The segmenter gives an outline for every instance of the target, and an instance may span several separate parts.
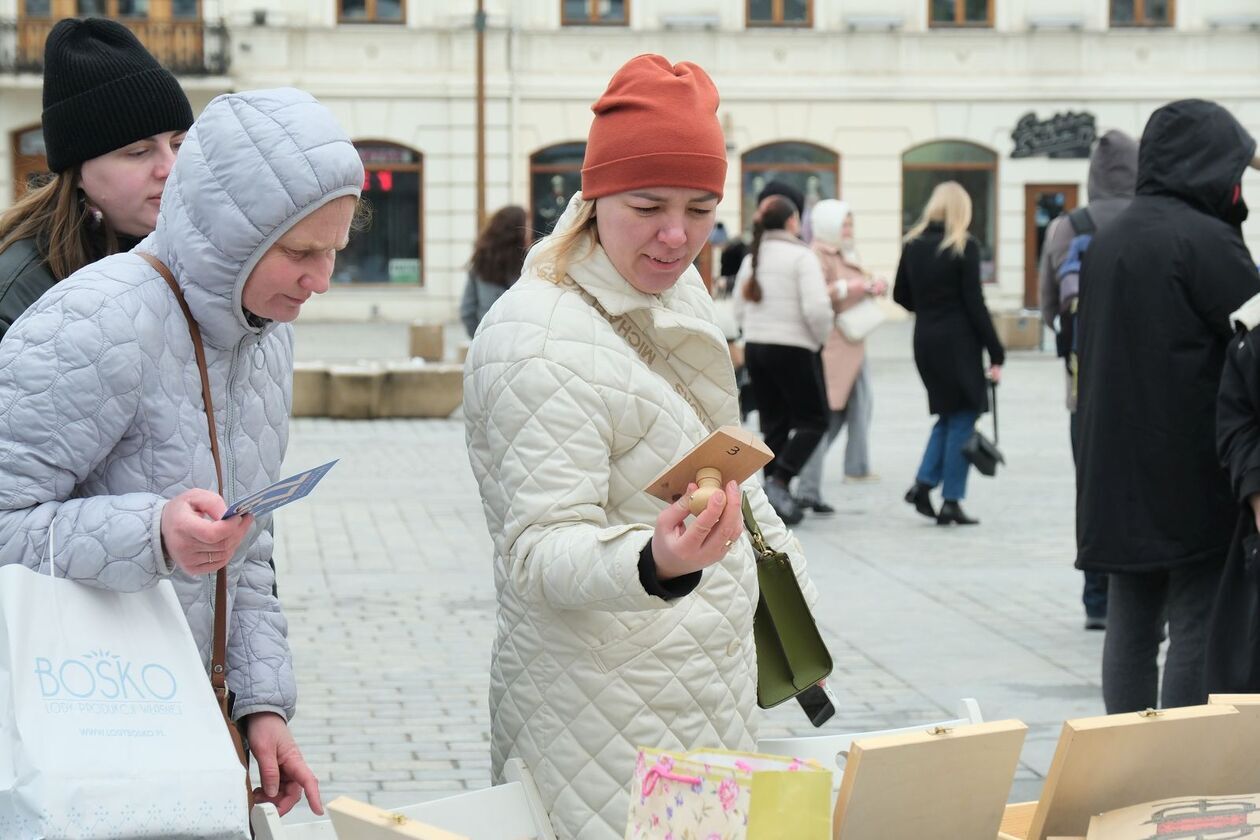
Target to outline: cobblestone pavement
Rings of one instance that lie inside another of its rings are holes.
[[[843,705],[827,732],[859,731],[952,718],[961,697],[977,697],[986,719],[1020,718],[1030,727],[1011,801],[1036,798],[1064,719],[1102,713],[1099,668],[1102,634],[1083,631],[1079,573],[1073,570],[1073,487],[1060,363],[1048,352],[1011,353],[1001,394],[1002,448],[1009,464],[995,481],[973,474],[965,509],[983,521],[977,528],[939,528],[903,503],[930,426],[925,397],[910,358],[908,323],[879,330],[871,341],[875,402],[872,447],[879,483],[855,485],[841,482],[839,446],[831,452],[824,490],[839,512],[830,518],[809,518],[797,528],[823,602],[818,618],[836,660],[832,683]],[[464,447],[462,421],[365,421],[295,420],[286,466],[295,470],[336,458],[343,459],[312,497],[277,514],[277,565],[301,693],[295,734],[320,778],[325,799],[343,793],[391,807],[489,784],[487,677],[495,620],[490,543]],[[299,359],[403,356],[405,326],[315,324],[298,328]],[[762,734],[808,734],[813,731],[794,703],[764,715]]]

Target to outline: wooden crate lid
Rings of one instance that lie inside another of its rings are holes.
[[[1087,833],[1090,817],[1099,813],[1190,792],[1212,795],[1246,793],[1260,775],[1260,751],[1244,745],[1245,720],[1232,705],[1205,705],[1139,713],[1130,713],[1073,720],[1065,722],[1049,773],[1028,832],[1027,840],[1040,840],[1059,835],[1079,836]]]
[[[402,837],[411,840],[471,840],[463,835],[455,834],[350,798],[341,796],[328,803],[327,808],[339,840],[397,840]]]
[[[996,837],[1027,729],[1020,721],[1010,720],[860,739],[852,744],[837,801],[833,824],[833,840],[921,840],[926,837],[973,838]]]

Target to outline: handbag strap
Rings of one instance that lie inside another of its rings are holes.
[[[136,253],[152,266],[164,279],[174,295],[187,322],[200,377],[204,407],[208,425],[210,444],[220,494],[225,489],[210,385],[204,348],[199,327],[188,306],[186,299],[169,269],[162,261],[152,254],[138,251]],[[216,695],[221,701],[226,695],[226,634],[227,575],[225,567],[216,573],[211,670],[210,679]]]
[[[776,553],[767,543],[758,523],[755,518],[747,493],[741,493],[742,513],[745,527],[758,559],[765,558]]]
[[[576,293],[590,306],[595,309],[632,348],[639,352],[641,359],[655,372],[673,386],[674,391],[687,402],[707,429],[711,431],[718,427],[689,387],[667,361],[667,357],[631,318],[626,314],[614,316],[588,291],[569,275],[565,275],[558,284]],[[649,354],[642,352],[646,348],[656,351]]]
[[[996,382],[990,381],[989,383],[992,399],[992,409],[994,433],[994,438],[993,442],[996,447],[999,443],[998,424],[998,413],[997,386]]]

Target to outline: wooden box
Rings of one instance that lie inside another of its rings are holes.
[[[343,796],[330,801],[327,806],[338,840],[398,840],[403,837],[412,840],[471,840],[469,838],[428,825],[399,814],[395,814],[365,803]]]
[[[345,419],[368,419],[378,416],[384,380],[384,370],[375,366],[336,365],[330,368],[328,403],[328,417]]]
[[[1045,840],[1053,836],[1085,836],[1091,816],[1140,803],[1190,794],[1214,796],[1253,792],[1260,777],[1260,748],[1248,740],[1251,724],[1233,705],[1206,705],[1072,720],[1065,722],[1040,801],[1008,806],[999,837],[1020,840]]]
[[[327,417],[330,374],[327,366],[319,363],[296,363],[294,367],[292,389],[292,417]]]
[[[1041,345],[1043,324],[1040,313],[1031,310],[1013,312],[993,313],[992,317],[997,334],[1005,349],[1009,350],[1028,349],[1039,349]]]
[[[409,334],[409,356],[435,362],[441,361],[444,357],[444,326],[440,324],[432,324],[420,322],[416,322],[410,325]]]
[[[386,365],[379,410],[375,416],[391,418],[446,418],[463,402],[463,366],[452,364],[427,364],[391,363]]]
[[[1092,817],[1086,840],[1174,840],[1179,837],[1188,840],[1225,840],[1260,836],[1260,793],[1226,796],[1186,795],[1132,806]]]
[[[1027,729],[1020,721],[1010,720],[947,728],[937,727],[912,733],[857,739],[850,750],[834,812],[833,840],[923,840],[927,838],[987,838],[996,837]]]

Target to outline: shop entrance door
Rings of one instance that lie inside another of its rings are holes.
[[[1024,308],[1039,309],[1039,266],[1046,230],[1051,220],[1076,208],[1078,199],[1078,184],[1027,184],[1025,190]]]

